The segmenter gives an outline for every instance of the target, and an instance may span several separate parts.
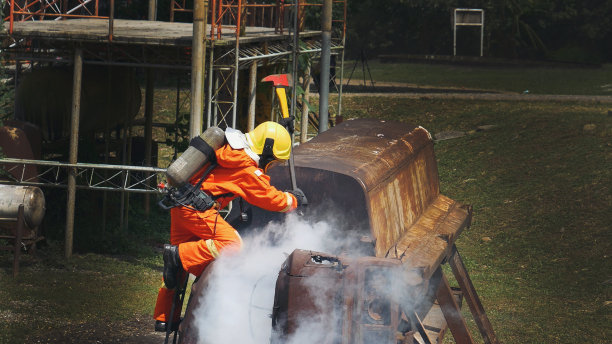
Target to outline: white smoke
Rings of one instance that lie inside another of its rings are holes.
[[[212,267],[211,280],[201,307],[195,310],[195,318],[197,319],[198,337],[201,343],[269,343],[271,332],[271,318],[276,279],[282,264],[294,249],[299,248],[322,252],[334,252],[339,243],[331,239],[338,236],[328,222],[307,223],[297,215],[289,214],[283,223],[271,223],[262,230],[250,236],[243,237],[244,243],[241,254],[221,256]]]

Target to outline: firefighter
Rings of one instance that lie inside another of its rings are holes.
[[[214,207],[204,211],[197,211],[191,208],[180,206],[171,209],[171,220],[170,245],[165,245],[163,254],[164,262],[163,277],[165,281],[159,291],[154,314],[156,331],[165,331],[169,320],[176,285],[185,281],[189,273],[199,277],[206,266],[224,252],[234,252],[240,249],[242,241],[237,231],[219,215],[219,209],[224,209],[235,197],[240,197],[250,204],[270,211],[288,212],[293,210],[305,200],[305,196],[299,189],[285,192],[281,191],[270,185],[270,178],[265,173],[272,162],[288,160],[291,152],[291,137],[287,130],[280,124],[273,122],[265,122],[246,134],[228,127],[225,132],[225,143],[215,151],[217,165],[204,180],[200,188],[217,200]],[[190,183],[194,185],[204,174],[204,167],[190,179]],[[180,318],[180,309],[175,309],[172,330],[175,330]]]

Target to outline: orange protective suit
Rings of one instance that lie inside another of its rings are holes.
[[[215,152],[218,166],[212,170],[200,188],[213,196],[231,193],[233,195],[217,199],[220,209],[224,209],[235,197],[240,197],[251,204],[270,211],[285,212],[293,210],[297,207],[297,201],[293,195],[287,192],[283,192],[270,185],[270,179],[262,170],[257,167],[257,163],[242,149],[233,149],[229,144],[225,144]],[[214,208],[201,212],[191,210],[184,207],[176,207],[171,210],[171,226],[170,241],[172,245],[178,245],[180,257],[184,270],[196,276],[200,275],[206,266],[216,258],[222,252],[238,251],[242,244],[241,238],[236,230],[220,216],[218,210]],[[159,291],[154,316],[156,320],[167,322],[171,311],[174,292],[163,285]],[[191,184],[196,184],[204,172],[204,168],[191,179]],[[173,322],[180,318],[180,309],[176,309]]]

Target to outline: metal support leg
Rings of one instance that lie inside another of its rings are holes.
[[[25,220],[24,219],[24,206],[25,205],[21,204],[18,209],[18,214],[16,230],[14,246],[14,253],[13,274],[13,278],[17,277],[19,270],[19,263],[21,252],[21,246],[24,224]],[[33,245],[36,245],[35,241]]]
[[[256,97],[257,75],[257,61],[255,61],[250,65],[249,76],[249,101],[248,122],[246,131],[249,132],[253,130],[255,126],[256,106]]]
[[[154,80],[155,76],[152,69],[150,67],[146,72],[145,108],[144,114],[145,118],[144,136],[145,144],[145,166],[151,166],[152,160],[152,130],[153,116],[154,94]],[[150,196],[148,193],[144,195],[144,209],[146,217],[148,217],[150,212]],[[149,177],[151,175],[147,172],[145,177],[147,186],[150,185]]]
[[[77,163],[79,123],[81,96],[83,53],[81,47],[75,49],[72,100],[71,129],[69,156],[69,161],[72,165]],[[75,206],[76,190],[76,170],[72,167],[68,176],[67,206],[66,215],[65,250],[65,257],[70,258],[72,254]]]
[[[305,72],[304,77],[305,81],[302,108],[301,126],[300,133],[300,143],[305,143],[308,139],[308,131],[309,121],[308,123],[309,115],[309,108],[307,103],[309,100],[310,93],[311,73],[311,69],[309,65]]]
[[[474,341],[467,327],[465,320],[461,314],[461,311],[454,297],[449,284],[440,267],[439,266],[432,278],[440,280],[436,296],[446,321],[457,344],[473,344]]]
[[[182,280],[183,282],[179,284],[179,285],[175,291],[169,317],[166,322],[166,335],[164,344],[168,344],[169,342],[170,334],[174,332],[172,344],[177,342],[178,327],[174,331],[174,316],[177,307],[178,309],[180,319],[180,312],[182,312],[182,307],[187,286],[189,278],[189,273],[181,269],[177,274],[181,274]]]
[[[203,78],[204,62],[206,54],[205,34],[207,18],[208,1],[194,1],[193,20],[192,66],[191,87],[191,101],[190,122],[189,132],[190,138],[200,135],[202,131],[202,118],[203,110],[202,106],[203,96]]]
[[[214,62],[214,41],[212,41],[211,44],[208,62],[208,80],[207,103],[207,128],[213,125],[216,125],[216,120],[211,119],[213,115],[212,110],[213,105],[214,107],[213,100],[213,84],[214,72],[213,68]]]
[[[455,245],[453,248],[449,262],[450,266],[468,304],[474,319],[482,335],[485,344],[495,344],[499,343],[491,324],[487,316],[470,278],[467,272],[467,270]]]

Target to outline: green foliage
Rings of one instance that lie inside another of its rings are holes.
[[[161,279],[161,254],[150,255],[130,256],[125,255],[105,256],[93,254],[75,255],[69,260],[63,259],[63,245],[50,241],[47,246],[38,250],[36,255],[22,255],[20,272],[18,278],[12,278],[9,254],[2,255],[0,274],[1,285],[0,296],[4,301],[0,307],[2,314],[7,315],[7,319],[0,326],[0,343],[107,343],[112,342],[131,343],[130,339],[136,336],[146,336],[152,330],[152,314],[156,295]]]
[[[452,36],[451,11],[455,8],[481,8],[485,10],[485,56],[516,58],[556,58],[560,56],[558,50],[570,47],[581,51],[579,62],[584,62],[584,57],[588,57],[587,62],[596,63],[603,61],[612,61],[612,2],[596,0],[581,1],[577,0],[554,1],[550,0],[505,0],[501,1],[485,0],[460,1],[456,0],[393,0],[382,2],[371,0],[349,2],[349,32],[348,45],[351,56],[356,56],[362,50],[379,53],[452,54]],[[479,34],[467,34],[461,37],[461,42],[480,41]],[[458,34],[469,30],[463,27]],[[567,58],[573,55],[560,55]]]

